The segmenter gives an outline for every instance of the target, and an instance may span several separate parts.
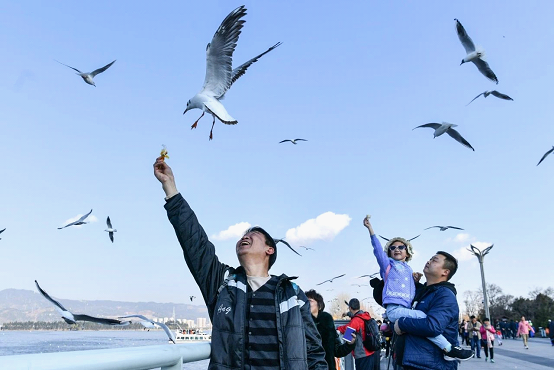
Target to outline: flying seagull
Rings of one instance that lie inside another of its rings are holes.
[[[444,231],[450,228],[450,229],[465,230],[463,229],[458,227],[450,226],[434,226],[423,229],[426,230],[433,228],[438,228],[441,230],[439,231]]]
[[[110,218],[108,215],[106,222],[108,227],[105,231],[109,233],[109,237],[112,243],[114,242],[114,232],[118,232],[117,231],[116,229],[113,229]]]
[[[309,247],[303,246],[299,246],[299,248],[303,248],[307,250],[311,250],[315,251],[315,249]]]
[[[142,315],[128,315],[126,316],[120,316],[119,318],[125,319],[126,318],[138,318],[142,320],[141,322],[142,324],[142,321],[150,323],[152,325],[157,325],[162,328],[167,335],[169,340],[173,342],[175,345],[175,339],[176,339],[174,334],[164,323],[158,322],[153,321]],[[147,323],[142,325],[146,327]]]
[[[315,285],[321,285],[327,282],[331,282],[332,284],[333,280],[334,280],[341,277],[345,276],[347,274],[344,274],[337,276],[333,278],[326,280],[318,284]]]
[[[0,230],[0,234],[4,232],[6,229],[5,227],[3,230]],[[1,241],[1,237],[0,239]]]
[[[352,286],[356,286],[360,287],[365,286],[369,286],[369,284],[351,284]]]
[[[280,41],[264,52],[253,58],[236,68],[232,69],[232,57],[242,28],[245,21],[241,19],[246,13],[246,7],[240,6],[231,12],[223,21],[206,48],[206,73],[203,89],[188,101],[184,114],[188,111],[194,109],[201,109],[203,112],[199,119],[197,119],[191,127],[191,129],[196,128],[198,122],[204,115],[207,112],[213,116],[213,121],[212,128],[210,132],[210,141],[213,137],[213,129],[216,118],[226,124],[236,124],[238,121],[231,116],[220,101],[234,82],[244,75],[249,66],[256,62],[264,55],[281,45]]]
[[[193,301],[193,299],[197,298],[195,296],[191,296],[189,297],[191,302]]]
[[[293,252],[300,256],[301,256],[290,244],[283,239],[274,239],[275,244],[279,243],[280,242],[284,244],[290,248]]]
[[[455,19],[456,23],[456,28],[459,39],[466,51],[467,55],[462,61],[460,65],[469,62],[473,62],[480,72],[486,77],[498,84],[498,80],[496,76],[489,66],[487,62],[483,59],[485,52],[481,49],[477,50],[472,40],[468,35],[464,28],[457,18]]]
[[[545,153],[539,162],[538,162],[537,166],[540,165],[541,162],[550,154],[554,151],[554,147],[553,145],[552,149],[551,149]]]
[[[76,324],[76,321],[86,321],[115,326],[122,326],[129,325],[131,321],[122,321],[114,319],[92,317],[92,316],[81,314],[74,314],[69,311],[62,305],[57,301],[52,298],[41,288],[36,280],[35,281],[37,288],[42,295],[53,304],[55,305],[57,310],[60,312],[64,321],[69,324]]]
[[[289,139],[283,140],[278,143],[290,142],[295,145],[297,145],[297,141],[307,141],[309,140],[298,138],[296,139],[291,140]]]
[[[81,72],[81,71],[75,68],[60,62],[56,60],[56,62],[57,62],[78,72],[77,75],[79,75],[87,84],[92,85],[96,87],[95,83],[93,80],[94,77],[99,74],[107,70],[116,60],[115,60],[101,68],[97,69],[92,72],[88,73]]]
[[[92,208],[91,211],[77,220],[66,225],[62,227],[57,228],[60,229],[62,229],[70,226],[74,226],[86,224],[89,223],[84,221],[92,212]]]
[[[467,104],[466,106],[468,105],[482,95],[486,98],[490,95],[492,94],[492,95],[497,97],[501,99],[508,100],[512,100],[513,102],[513,99],[507,95],[501,93],[496,90],[488,90],[478,95]]]
[[[457,125],[449,123],[443,122],[442,124],[436,123],[430,123],[418,126],[413,129],[414,130],[418,128],[427,127],[433,128],[435,130],[434,134],[434,138],[435,138],[445,133],[445,132],[454,139],[463,145],[473,150],[474,152],[474,148],[459,134],[460,133],[451,127],[457,127]]]
[[[366,277],[373,278],[377,276],[378,274],[379,276],[379,272],[375,273],[374,273],[370,275],[365,274],[367,275],[364,275],[357,277],[359,278]],[[382,237],[380,237],[386,240],[389,240],[387,239],[386,239]],[[410,240],[412,240],[411,238]]]
[[[418,235],[410,239],[406,239],[409,241],[411,241],[419,237],[421,234]],[[380,237],[386,241],[390,241],[391,240],[380,235],[378,236]],[[374,273],[373,275],[375,275]]]

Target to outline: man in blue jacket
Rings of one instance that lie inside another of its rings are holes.
[[[165,208],[183,251],[185,260],[203,296],[213,326],[209,369],[239,370],[278,370],[282,369],[299,370],[328,370],[320,337],[311,315],[309,302],[303,291],[291,281],[295,277],[269,275],[268,270],[275,261],[277,253],[276,242],[265,230],[259,227],[250,228],[236,244],[236,252],[240,266],[235,268],[220,262],[215,253],[215,247],[209,240],[191,208],[177,189],[171,168],[159,157],[154,165],[154,175],[161,183],[166,196]]]
[[[457,369],[458,361],[446,361],[441,350],[430,342],[426,337],[434,337],[442,333],[449,342],[458,347],[458,324],[459,310],[456,298],[456,291],[454,285],[448,282],[455,273],[458,267],[457,260],[447,252],[439,251],[426,263],[423,272],[426,278],[425,286],[417,290],[412,306],[415,309],[425,312],[428,317],[421,319],[416,319],[404,317],[396,321],[395,330],[398,335],[406,334],[403,360],[402,364],[406,370],[413,369],[446,370]]]

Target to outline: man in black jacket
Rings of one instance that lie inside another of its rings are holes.
[[[294,277],[269,275],[268,270],[275,261],[277,250],[275,242],[265,230],[259,227],[251,228],[236,244],[236,253],[241,267],[234,268],[218,261],[214,248],[189,205],[177,190],[172,170],[160,156],[154,165],[154,175],[161,183],[166,196],[166,208],[168,217],[174,228],[188,266],[203,295],[213,326],[209,369],[262,369],[275,370],[282,369],[301,370],[308,369],[327,370],[325,354],[320,337],[312,319],[308,300],[303,291],[291,281]]]

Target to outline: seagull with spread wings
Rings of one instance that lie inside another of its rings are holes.
[[[334,280],[341,277],[345,276],[347,274],[344,274],[337,276],[333,278],[326,280],[318,284],[315,285],[321,285],[327,282],[331,282],[332,284],[333,280]]]
[[[4,229],[0,230],[0,234],[4,232],[6,229],[5,227]],[[0,239],[1,241],[1,237]]]
[[[411,241],[419,237],[421,234],[418,235],[412,238],[406,240]],[[384,236],[379,235],[379,237],[380,237],[386,241],[390,241],[390,239],[388,238],[382,237]],[[374,273],[373,275],[375,275]]]
[[[72,226],[77,226],[86,224],[89,223],[84,220],[92,213],[92,208],[91,211],[88,213],[84,215],[77,220],[70,223],[62,227],[57,228],[60,229],[61,229]]]
[[[483,49],[477,49],[474,44],[472,40],[468,35],[464,28],[457,18],[455,19],[456,23],[456,28],[459,39],[465,49],[467,54],[462,61],[460,65],[469,62],[473,62],[478,69],[483,75],[497,84],[498,84],[498,80],[496,76],[492,70],[487,62],[483,59],[485,54]]]
[[[95,83],[93,79],[95,76],[107,70],[116,60],[115,60],[108,64],[89,73],[85,73],[75,68],[55,60],[59,63],[76,71],[77,73],[87,84],[92,85],[96,87]]]
[[[100,318],[82,314],[74,314],[69,311],[60,303],[52,298],[41,288],[36,280],[35,281],[36,286],[39,291],[46,299],[52,303],[61,314],[62,319],[69,324],[76,324],[76,321],[86,321],[115,326],[122,326],[129,325],[131,321],[122,321],[114,319]]]
[[[292,139],[294,140],[288,139],[286,139],[279,142],[279,143],[290,142],[295,145],[297,145],[297,141],[307,141],[309,140],[298,138],[296,139]]]
[[[433,228],[438,228],[441,230],[439,231],[444,231],[448,229],[450,229],[465,230],[462,228],[451,226],[432,226],[425,229],[423,230],[427,230]]]
[[[443,122],[442,124],[436,123],[429,123],[415,127],[413,130],[420,128],[427,127],[432,128],[435,130],[434,134],[434,138],[440,136],[446,132],[448,135],[463,145],[473,150],[474,152],[474,148],[470,145],[468,141],[461,136],[459,132],[452,128],[459,126],[454,124]]]
[[[281,45],[280,41],[262,53],[236,68],[232,69],[232,60],[236,45],[244,23],[246,22],[240,18],[246,15],[246,7],[240,6],[231,12],[223,21],[206,48],[206,73],[203,89],[188,101],[184,114],[188,111],[194,109],[200,109],[204,112],[194,123],[190,129],[196,128],[198,121],[203,117],[206,112],[213,116],[212,128],[210,132],[210,141],[213,137],[213,128],[217,117],[222,123],[235,125],[238,121],[231,116],[220,101],[223,99],[225,94],[237,79],[244,75],[249,66],[256,62],[264,55]]]
[[[295,253],[300,256],[301,256],[289,243],[284,240],[284,238],[282,239],[274,239],[275,244],[279,243],[280,242],[284,244]]]
[[[112,243],[114,242],[114,232],[117,232],[117,229],[114,229],[112,226],[112,224],[109,216],[108,216],[106,221],[107,225],[108,228],[105,231],[109,233],[109,237]]]
[[[538,163],[537,166],[540,165],[541,162],[550,154],[554,151],[554,147],[553,145],[552,149],[551,149],[545,153]]]
[[[151,327],[154,325],[156,325],[162,328],[168,337],[168,339],[174,343],[175,345],[176,341],[175,335],[164,323],[158,322],[156,322],[142,315],[132,315],[120,316],[119,318],[125,319],[126,318],[137,318],[141,319],[141,324],[146,327]],[[145,323],[149,323],[151,325],[149,325]]]
[[[467,104],[466,106],[470,104],[479,97],[483,95],[486,99],[489,95],[492,95],[498,98],[505,100],[512,100],[513,102],[513,99],[507,95],[499,92],[496,90],[488,90],[478,95]]]
[[[299,246],[299,248],[303,248],[307,250],[311,250],[315,251],[315,249],[309,247],[303,246]]]

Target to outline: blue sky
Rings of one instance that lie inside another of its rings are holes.
[[[438,249],[453,252],[460,258],[460,270],[453,280],[463,301],[463,292],[481,287],[478,260],[461,251],[471,243],[496,245],[486,259],[486,279],[514,296],[526,296],[529,290],[553,285],[552,191],[554,183],[554,156],[535,166],[542,155],[554,145],[551,96],[554,74],[551,17],[554,7],[551,2],[463,2],[353,3],[346,7],[330,1],[288,2],[244,2],[249,12],[233,58],[237,66],[280,40],[284,44],[261,59],[232,87],[223,103],[239,124],[230,127],[216,121],[213,142],[208,140],[212,118],[205,116],[191,132],[190,125],[202,114],[198,109],[182,115],[187,102],[202,86],[205,70],[205,47],[226,15],[240,4],[227,1],[183,2],[98,2],[94,5],[32,2],[4,2],[0,8],[0,42],[3,52],[0,79],[0,155],[4,159],[0,195],[0,229],[7,227],[0,242],[0,288],[34,289],[34,279],[58,298],[174,302],[186,302],[189,295],[199,295],[164,209],[163,193],[151,169],[163,143],[167,146],[179,189],[195,210],[208,235],[216,235],[241,222],[262,226],[277,238],[287,235],[293,244],[315,248],[299,257],[281,246],[272,272],[299,276],[299,285],[306,290],[326,279],[347,272],[328,293],[326,284],[319,288],[328,300],[341,291],[360,298],[372,295],[370,290],[351,286],[357,276],[378,271],[362,219],[369,212],[377,234],[415,236],[428,226],[445,224],[463,227],[465,232],[427,230],[414,243],[416,255],[411,264],[417,272]],[[465,54],[455,32],[454,17],[460,20],[477,45],[483,46],[500,83],[495,86],[471,64],[458,65]],[[432,129],[411,130],[422,123],[451,121],[475,149],[475,153],[444,135],[433,140]],[[97,87],[89,86],[55,59],[87,72],[117,59],[116,64],[95,79]],[[220,259],[236,266],[235,237],[214,241]],[[56,229],[68,219],[91,210],[98,221],[80,228]],[[482,97],[465,107],[476,94],[495,88],[515,99],[511,102]],[[113,245],[104,231],[108,214],[118,231]],[[299,137],[309,140],[298,145],[278,144],[280,140]],[[297,231],[289,231],[326,213]]]

